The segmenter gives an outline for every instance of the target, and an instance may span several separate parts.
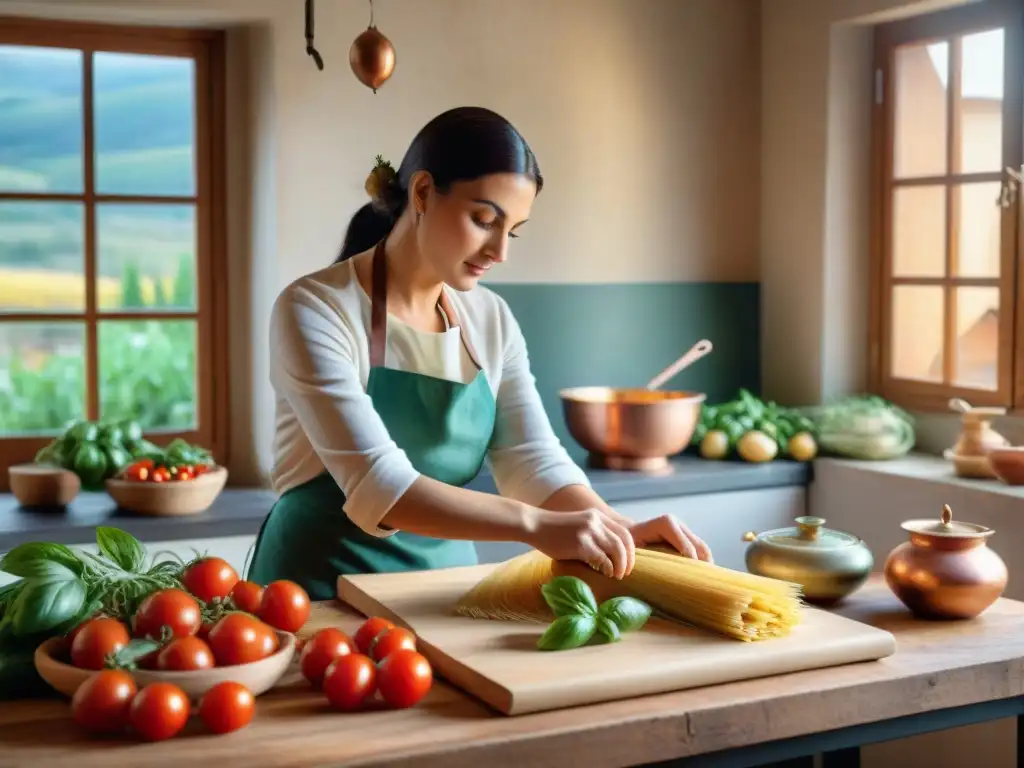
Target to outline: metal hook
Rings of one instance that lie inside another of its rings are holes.
[[[306,0],[305,5],[305,28],[306,50],[307,54],[313,58],[318,70],[323,70],[324,68],[322,57],[313,45],[314,35],[314,0]]]

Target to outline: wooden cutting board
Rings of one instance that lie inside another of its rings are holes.
[[[624,635],[621,642],[553,652],[536,651],[535,644],[546,624],[483,620],[451,615],[455,602],[494,568],[494,564],[421,572],[341,576],[338,581],[338,598],[366,616],[382,616],[417,633],[419,647],[439,676],[505,714],[516,715],[812,669],[880,659],[896,652],[895,638],[890,633],[823,610],[805,607],[803,622],[786,638],[746,643],[651,618],[642,630]]]

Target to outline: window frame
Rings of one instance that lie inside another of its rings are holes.
[[[927,179],[946,186],[947,207],[957,182],[1007,182],[1006,164],[1017,170],[1024,161],[1024,6],[1017,0],[987,0],[875,26],[873,69],[875,89],[872,100],[871,228],[868,379],[870,390],[908,409],[924,412],[948,412],[951,398],[962,398],[973,405],[1003,407],[1011,411],[1024,409],[1024,243],[1021,230],[1024,225],[1024,188],[1019,190],[1014,204],[1001,210],[1001,250],[998,283],[1000,297],[997,388],[994,392],[949,384],[899,379],[891,376],[892,312],[893,285],[891,239],[893,189],[922,183],[919,179],[895,185],[892,176],[894,145],[894,58],[898,46],[936,41],[1002,26],[1005,30],[1004,56],[1006,60],[1003,101],[1003,168],[995,172],[956,174],[950,159],[956,150],[956,114],[953,108],[958,82],[952,79],[947,90],[947,172]],[[947,275],[931,282],[944,287],[944,365],[947,375],[953,371],[955,339],[949,325],[956,317],[950,313],[953,286],[973,283],[971,278],[949,278],[950,254],[956,248],[946,247]],[[960,61],[959,46],[950,46],[950,60],[955,72]],[[947,239],[956,233],[954,217],[947,215],[945,233]],[[928,279],[904,278],[896,282],[923,285]]]
[[[211,449],[221,465],[227,463],[229,412],[228,387],[226,193],[226,72],[224,32],[214,29],[130,26],[0,16],[0,44],[73,49],[83,51],[82,90],[82,147],[83,181],[81,194],[0,192],[0,201],[57,201],[83,203],[85,308],[81,311],[59,313],[10,311],[0,313],[0,323],[68,321],[85,323],[86,418],[95,419],[99,413],[98,328],[103,320],[194,319],[197,329],[196,370],[197,428],[190,431],[147,431],[146,438],[163,445],[177,436]],[[92,55],[95,51],[189,57],[195,61],[194,196],[96,194],[94,186]],[[96,304],[96,204],[104,202],[145,203],[187,203],[194,206],[196,227],[196,307],[190,311],[102,311]],[[35,453],[53,437],[0,437],[0,468],[33,460]],[[6,471],[0,474],[0,491],[10,490]]]

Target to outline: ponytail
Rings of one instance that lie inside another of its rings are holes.
[[[383,212],[374,207],[373,203],[367,203],[353,216],[348,226],[340,253],[334,263],[339,263],[373,247],[390,233],[395,223],[396,219],[387,212]]]

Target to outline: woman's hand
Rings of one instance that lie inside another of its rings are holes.
[[[632,572],[635,561],[635,538],[623,524],[599,509],[592,508],[579,511],[557,512],[538,509],[529,544],[555,560],[578,560],[589,565],[606,576],[620,579]]]
[[[630,521],[625,524],[637,547],[653,544],[667,544],[681,553],[689,557],[713,563],[712,555],[709,547],[684,524],[669,514],[642,522]]]

